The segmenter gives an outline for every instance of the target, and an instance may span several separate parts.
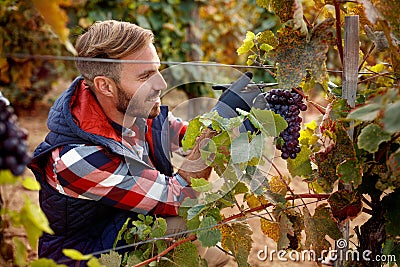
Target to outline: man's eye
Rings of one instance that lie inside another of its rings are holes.
[[[154,73],[147,73],[143,75],[140,77],[140,80],[146,80],[150,78],[153,74]]]

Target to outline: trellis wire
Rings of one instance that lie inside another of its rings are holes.
[[[212,67],[225,67],[240,68],[263,69],[275,69],[274,65],[256,65],[252,66],[236,64],[226,64],[215,62],[189,61],[164,61],[156,62],[152,61],[136,60],[127,60],[104,58],[95,58],[87,57],[67,56],[46,55],[34,54],[28,54],[16,53],[14,54],[5,54],[2,56],[8,58],[31,59],[51,60],[74,61],[102,62],[107,63],[117,63],[140,64],[154,64],[159,63],[165,65],[182,65]],[[370,75],[374,75],[377,73],[364,71],[359,71],[358,74]],[[342,70],[337,70],[327,69],[327,72],[334,73],[342,73]]]

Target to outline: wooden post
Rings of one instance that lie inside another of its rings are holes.
[[[353,109],[355,106],[356,95],[357,89],[359,57],[359,16],[345,16],[344,33],[344,49],[343,62],[342,85],[342,97],[347,100],[348,105]],[[344,267],[346,260],[345,256],[349,247],[345,247],[342,249],[336,248],[338,251],[338,256],[342,256],[335,262],[335,267]],[[349,244],[349,239],[350,225],[348,221],[341,226],[341,231],[343,235],[343,239],[347,241],[347,245]],[[351,124],[348,133],[351,139],[353,139],[354,130]],[[352,185],[338,185],[345,189],[351,191],[352,189]]]
[[[358,76],[359,54],[359,16],[345,16],[344,33],[344,56],[343,63],[342,86],[342,95],[344,99],[347,99],[347,102],[351,108],[355,108],[355,103],[357,87]]]

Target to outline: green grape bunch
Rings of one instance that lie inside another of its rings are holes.
[[[27,140],[28,134],[26,130],[18,125],[17,117],[9,101],[0,92],[0,170],[10,170],[13,175],[18,176],[23,174],[28,163],[30,162],[31,158],[29,151]]]

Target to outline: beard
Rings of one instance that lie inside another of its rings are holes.
[[[154,106],[149,110],[147,110],[149,109],[144,107],[143,102],[136,99],[135,100],[135,96],[130,95],[126,92],[118,85],[117,87],[118,91],[118,101],[116,107],[118,111],[126,115],[134,117],[149,118],[153,118],[157,116],[160,112],[160,107],[158,103],[154,104]]]

